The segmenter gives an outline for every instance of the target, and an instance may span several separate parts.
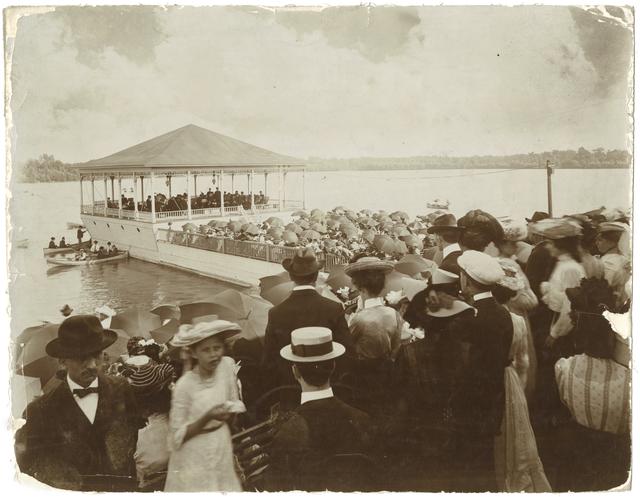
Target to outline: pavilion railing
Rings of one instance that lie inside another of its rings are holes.
[[[298,248],[283,246],[251,241],[234,240],[229,238],[213,236],[190,232],[183,232],[167,229],[159,229],[158,234],[158,240],[162,242],[242,257],[280,264],[286,258],[293,258]],[[320,252],[315,255],[324,265],[324,270],[328,271],[336,266],[348,263],[347,258],[334,254]]]

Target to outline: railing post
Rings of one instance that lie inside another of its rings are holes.
[[[220,170],[219,177],[220,188],[221,194],[220,211],[220,215],[224,217],[224,210],[225,206],[224,201],[224,179],[223,170]]]
[[[118,199],[119,213],[119,218],[122,218],[123,207],[122,204],[122,180],[121,175],[122,174],[118,173],[118,191],[119,195]]]
[[[91,199],[92,207],[91,211],[92,215],[95,215],[95,179],[93,175],[91,177]]]
[[[134,219],[136,219],[137,220],[139,216],[138,211],[138,191],[137,178],[136,173],[133,173],[134,196]]]
[[[80,175],[80,199],[81,209],[81,213],[84,213],[84,209],[83,190],[83,177],[84,176]]]
[[[283,168],[283,179],[282,194],[283,204],[283,208],[286,209],[286,177],[287,173],[286,168]]]
[[[252,169],[250,174],[251,184],[251,188],[250,192],[251,198],[251,210],[255,212],[254,193],[254,170]]]
[[[192,219],[192,215],[191,200],[192,199],[190,191],[190,178],[191,174],[190,171],[187,171],[186,178],[187,200],[187,216],[190,221]]]
[[[154,177],[154,172],[153,170],[151,171],[150,180],[151,204],[151,218],[153,224],[156,220],[155,199],[154,187],[153,183]]]

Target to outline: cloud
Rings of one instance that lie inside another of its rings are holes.
[[[598,76],[594,91],[597,96],[607,96],[613,87],[620,84],[626,85],[632,57],[633,43],[633,32],[624,24],[625,14],[623,9],[606,7],[605,15],[598,9],[585,10],[578,7],[571,7],[570,10],[578,35],[579,42],[585,58],[591,63]]]

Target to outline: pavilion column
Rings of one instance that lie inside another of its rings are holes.
[[[225,209],[224,200],[224,182],[223,171],[221,170],[219,174],[219,178],[220,186],[219,186],[221,194],[220,199],[220,212],[221,216],[224,215],[224,207]]]
[[[92,207],[91,211],[92,215],[95,215],[95,179],[92,174],[91,181],[91,199]]]
[[[264,175],[264,193],[265,199],[268,194],[268,190],[267,186],[268,182],[268,172],[265,172]]]
[[[140,176],[141,190],[141,201],[144,206],[145,199],[144,196],[144,176],[142,175]]]
[[[80,175],[80,197],[81,209],[81,213],[84,213],[84,208],[83,181],[83,177],[84,176]]]
[[[282,168],[280,165],[278,168],[278,187],[279,211],[283,211],[283,198],[282,194],[283,184],[282,172]]]
[[[198,173],[194,174],[194,196],[197,197],[198,197],[197,186],[197,174]]]
[[[106,175],[103,177],[104,181],[104,215],[106,218],[107,214],[107,198],[108,194],[107,187],[107,179]]]
[[[191,175],[190,171],[187,171],[186,178],[187,201],[187,216],[190,221],[192,219],[192,215],[191,200],[192,199],[190,189],[190,179]]]
[[[286,168],[283,168],[283,185],[282,190],[283,206],[286,210],[286,180],[287,172]]]
[[[254,170],[252,169],[250,174],[251,186],[250,192],[251,198],[251,207],[252,211],[255,210],[255,198],[254,187]]]
[[[234,183],[235,173],[231,173],[231,193],[233,193],[235,192],[235,188]]]
[[[302,197],[303,195],[302,202],[302,206],[303,210],[306,209],[306,179],[305,170],[303,166],[302,173]]]
[[[154,173],[155,172],[151,171],[150,178],[150,184],[151,206],[151,214],[152,222],[154,222],[155,224],[156,218],[155,201],[154,184],[153,186],[154,178]]]
[[[173,197],[172,196],[172,176],[170,175],[168,175],[168,184],[169,198]]]
[[[122,218],[122,213],[123,209],[122,202],[122,179],[120,173],[118,173],[118,190],[119,196],[118,194],[118,199],[119,217]]]
[[[114,175],[110,176],[111,182],[111,191],[112,195],[111,197],[113,202],[115,199],[114,183],[115,177],[113,176]]]
[[[137,177],[135,173],[133,174],[134,200],[134,218],[138,220],[138,188]]]

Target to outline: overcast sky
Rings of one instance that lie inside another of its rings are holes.
[[[20,18],[13,51],[11,108],[15,127],[14,158],[18,163],[46,152],[71,163],[102,157],[144,140],[191,123],[279,152],[300,157],[329,157],[503,154],[585,147],[626,148],[629,125],[626,113],[633,35],[622,20],[626,14],[617,8],[597,14],[566,7],[454,7],[330,8],[321,11],[224,7],[155,8],[151,7],[72,7]]]

